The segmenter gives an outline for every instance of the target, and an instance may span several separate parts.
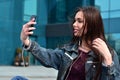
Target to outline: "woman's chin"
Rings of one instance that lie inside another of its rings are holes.
[[[77,36],[76,32],[75,34],[74,32],[74,36]]]
[[[73,34],[75,35],[74,36],[79,37],[81,36],[77,34]]]

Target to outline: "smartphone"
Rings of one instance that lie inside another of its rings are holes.
[[[36,15],[32,15],[30,19],[31,21],[34,17],[34,23],[36,20]],[[32,24],[31,27],[34,27],[34,24]]]
[[[33,15],[30,17],[30,19],[31,21],[34,17],[34,23],[36,20],[36,15]],[[34,24],[31,24],[30,27],[34,27]],[[32,30],[29,30],[30,33]]]

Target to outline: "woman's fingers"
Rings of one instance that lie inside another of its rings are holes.
[[[33,30],[37,29],[34,27],[30,27],[31,24],[35,22],[29,22],[23,26],[23,30],[24,34],[28,36],[29,35],[33,34]]]

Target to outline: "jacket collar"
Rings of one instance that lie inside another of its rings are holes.
[[[94,52],[92,51],[90,51],[88,55],[89,56],[94,57],[92,58],[96,58],[96,56]]]
[[[68,52],[74,52],[78,54],[78,44],[68,44],[64,46],[63,49],[64,50]],[[94,52],[93,51],[89,51],[88,54],[89,58],[90,57],[96,58],[96,56]]]
[[[64,45],[64,47],[62,49],[68,52],[74,52],[78,53],[78,45],[76,44],[68,44]]]

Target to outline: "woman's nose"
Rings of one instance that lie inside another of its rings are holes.
[[[73,27],[77,26],[77,23],[75,21],[73,24]]]

